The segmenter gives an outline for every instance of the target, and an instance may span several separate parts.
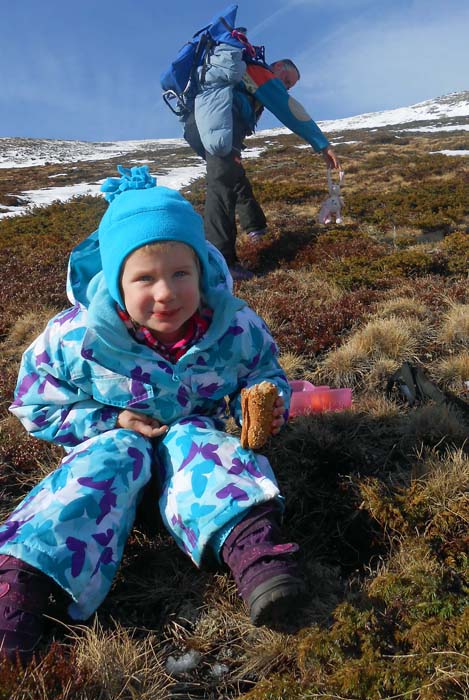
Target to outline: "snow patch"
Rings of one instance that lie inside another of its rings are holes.
[[[139,140],[97,143],[78,141],[72,141],[37,139],[13,139],[4,136],[0,141],[0,168],[22,168],[38,166],[49,164],[102,160],[122,156],[134,151],[143,150],[167,149],[171,147],[188,147],[184,139],[173,139]]]
[[[192,650],[176,659],[174,656],[169,656],[166,663],[166,669],[170,675],[180,675],[191,671],[195,669],[199,663],[202,657],[201,653],[195,650]]]
[[[24,206],[4,207],[7,212],[0,212],[0,219],[12,217],[26,213],[31,206],[46,206],[55,201],[65,202],[75,197],[86,195],[101,196],[100,188],[104,179],[95,183],[80,183],[73,185],[61,187],[54,187],[36,190],[29,190],[21,192],[20,198],[24,201]],[[159,185],[179,190],[196,179],[203,176],[205,172],[205,164],[201,163],[194,166],[175,168],[164,173],[155,174]]]
[[[430,151],[430,154],[442,154],[448,156],[469,156],[469,150],[440,150],[438,151]]]

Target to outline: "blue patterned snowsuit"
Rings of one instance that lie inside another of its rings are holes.
[[[92,236],[71,255],[71,275],[75,306],[57,315],[24,354],[12,410],[32,435],[64,446],[67,453],[60,466],[35,487],[0,528],[0,553],[16,556],[53,578],[73,599],[68,611],[74,619],[86,619],[104,601],[120,562],[142,492],[151,477],[151,464],[156,462],[160,489],[159,508],[168,531],[197,566],[209,551],[217,555],[226,535],[253,505],[281,497],[267,458],[242,448],[238,438],[223,431],[226,395],[230,397],[230,411],[240,421],[240,389],[266,379],[276,383],[288,406],[290,389],[277,360],[277,348],[264,323],[245,303],[225,290],[212,288],[205,299],[215,314],[206,335],[175,364],[133,339],[119,318],[100,271],[96,273],[96,252],[89,246]],[[126,408],[149,414],[170,427],[164,437],[152,441],[133,431],[115,428],[119,411]],[[87,268],[91,276],[83,278]]]

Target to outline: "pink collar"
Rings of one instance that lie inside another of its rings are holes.
[[[192,317],[188,320],[186,330],[183,337],[175,342],[167,344],[160,341],[154,336],[151,330],[134,322],[126,311],[122,310],[117,304],[116,309],[120,318],[124,323],[130,334],[139,342],[148,346],[173,363],[177,362],[188,350],[192,346],[205,334],[210,325],[213,314],[212,308],[203,308],[200,312],[196,311]]]

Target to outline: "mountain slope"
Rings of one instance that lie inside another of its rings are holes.
[[[425,126],[430,126],[444,128],[450,121],[455,127],[459,127],[469,131],[469,91],[464,91],[447,95],[418,103],[410,106],[380,112],[368,113],[344,119],[321,122],[321,128],[329,132],[351,129],[375,128],[388,126],[399,127],[403,129],[408,128],[410,123],[419,122],[425,122]]]
[[[268,218],[270,232],[256,244],[243,234],[238,239],[238,257],[258,275],[235,289],[268,323],[280,349],[280,360],[289,379],[306,379],[317,385],[352,388],[353,400],[350,411],[315,413],[295,418],[265,448],[285,497],[284,530],[287,541],[296,541],[309,593],[298,634],[253,628],[227,571],[196,570],[155,519],[156,486],[142,503],[117,579],[95,618],[79,626],[55,627],[56,645],[44,639],[44,657],[31,667],[14,671],[0,664],[0,696],[13,700],[108,700],[140,698],[227,700],[299,700],[346,698],[357,700],[467,700],[469,645],[467,526],[469,515],[469,420],[463,407],[469,403],[469,230],[467,160],[468,136],[465,130],[400,132],[393,127],[371,127],[332,132],[344,170],[344,225],[321,226],[315,220],[328,186],[323,161],[290,133],[261,133],[249,140],[249,154],[244,163]],[[107,205],[102,197],[82,197],[0,220],[0,519],[60,461],[61,449],[29,437],[8,408],[14,390],[21,354],[55,311],[67,306],[65,282],[69,250],[95,229]],[[0,169],[0,193],[28,191],[48,195],[50,182],[74,188],[97,185],[125,155],[127,164],[147,162],[157,174],[199,165],[188,148],[154,142],[103,160],[77,160],[42,166]],[[418,402],[411,407],[396,387],[387,393],[388,379],[405,361],[419,367],[447,398],[444,403]],[[200,212],[206,195],[203,176],[183,190]],[[63,158],[75,158],[72,148]]]
[[[129,153],[152,150],[165,152],[169,150],[176,152],[188,146],[183,139],[170,139],[140,140],[98,143],[42,139],[7,138],[3,137],[0,141],[0,168],[30,167],[58,163],[72,163],[85,161],[106,160],[124,156]],[[405,107],[379,112],[369,113],[336,120],[329,120],[318,122],[325,132],[347,131],[353,129],[371,129],[388,126],[407,125],[413,122],[422,121],[444,126],[448,119],[458,119],[459,126],[469,128],[469,91],[447,95]],[[259,129],[255,138],[264,138],[276,133],[291,133],[283,128],[268,130]]]
[[[101,143],[74,141],[0,138],[0,219],[21,214],[31,205],[44,205],[53,201],[63,201],[85,194],[98,195],[102,178],[113,174],[117,163],[133,164],[148,163],[153,173],[159,177],[160,184],[180,188],[203,176],[205,169],[203,161],[192,153],[183,139],[163,139]],[[333,136],[334,145],[341,150],[341,138],[364,138],[364,132],[372,133],[379,129],[392,127],[392,133],[404,133],[416,130],[437,132],[469,130],[469,92],[461,92],[430,100],[409,107],[319,123],[323,130]],[[254,157],[279,144],[286,135],[295,138],[286,128],[277,128],[258,132],[246,141],[248,148],[243,157]]]

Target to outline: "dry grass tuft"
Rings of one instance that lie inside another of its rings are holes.
[[[274,673],[290,673],[296,662],[296,653],[295,638],[289,635],[273,631],[264,627],[262,628],[251,628],[245,641],[245,653],[241,661],[237,674],[239,680],[252,677],[261,678],[267,678]]]
[[[408,582],[409,587],[406,594],[418,597],[418,588],[424,582],[432,581],[434,586],[443,574],[443,566],[431,554],[426,542],[416,537],[405,539],[405,546],[397,546],[394,554],[390,558],[385,566],[381,568],[379,574],[370,582],[368,591],[371,596],[380,595],[386,604],[394,604],[395,588],[393,584],[398,580],[403,580]]]
[[[251,283],[243,288],[243,297],[266,322],[273,334],[282,325],[275,312],[280,302],[285,303],[285,295],[289,289],[294,291],[296,304],[306,303],[312,312],[311,304],[316,308],[322,304],[337,301],[343,296],[343,292],[331,279],[326,279],[316,271],[306,270],[296,271],[289,270],[272,272],[260,282]]]
[[[339,301],[345,292],[336,284],[334,280],[324,275],[316,268],[314,269],[305,269],[289,273],[292,281],[292,285],[301,292],[302,290],[306,293],[316,298],[318,304],[321,302],[330,302]]]
[[[383,357],[377,359],[370,367],[368,371],[363,376],[363,382],[362,386],[364,391],[379,391],[384,393],[388,381],[391,375],[395,372],[399,365],[399,363],[394,360],[387,357]]]
[[[360,485],[360,491],[364,499],[363,503],[370,511],[375,519],[389,532],[393,533],[394,537],[391,541],[395,543],[399,552],[398,561],[411,561],[415,554],[401,553],[405,546],[405,538],[409,537],[413,540],[417,534],[416,544],[426,552],[433,551],[436,544],[436,537],[453,531],[453,537],[458,531],[465,540],[469,515],[469,458],[462,448],[456,449],[448,446],[442,453],[436,449],[426,450],[415,463],[411,475],[401,472],[397,474],[386,483],[373,478],[363,481]],[[430,533],[433,535],[433,544],[424,538]],[[457,550],[454,541],[453,545],[455,554]]]
[[[401,414],[402,410],[395,402],[391,401],[384,394],[378,394],[370,391],[370,392],[363,394],[360,399],[360,410],[377,421],[383,421],[391,418],[395,419]]]
[[[439,518],[458,515],[466,528],[469,523],[469,456],[461,449],[448,449],[445,454],[439,455],[434,451],[419,465],[417,477],[418,483],[419,499],[425,503],[430,518]]]
[[[308,366],[308,359],[304,356],[288,352],[283,352],[279,354],[279,362],[289,380],[300,379],[305,378]]]
[[[431,367],[431,372],[437,382],[442,384],[447,388],[459,394],[462,391],[467,391],[467,387],[465,383],[469,381],[469,351],[463,351],[440,360]]]
[[[369,358],[386,357],[400,362],[409,359],[415,359],[420,342],[425,330],[423,324],[417,319],[403,319],[392,316],[388,318],[372,320],[366,324],[364,328],[353,336],[349,341],[356,349],[357,356],[365,356]]]
[[[149,700],[169,698],[172,680],[166,673],[160,642],[150,635],[140,638],[138,630],[129,630],[116,623],[114,628],[105,630],[96,619],[92,626],[71,628],[77,670],[87,678],[88,692],[100,700]]]
[[[425,325],[417,318],[399,318],[392,316],[384,319],[379,318],[371,320],[361,329],[352,335],[346,343],[336,350],[331,351],[325,358],[318,372],[319,376],[331,381],[337,386],[346,386],[369,385],[367,378],[371,376],[374,382],[380,377],[382,373],[395,369],[405,360],[415,360],[426,332]]]
[[[23,352],[36,337],[41,333],[48,322],[60,309],[49,307],[39,307],[39,308],[29,311],[18,317],[8,334],[2,345],[2,350],[15,355]]]
[[[391,299],[387,299],[382,302],[377,304],[375,316],[382,319],[393,318],[402,318],[414,317],[423,321],[429,317],[429,311],[428,306],[415,297],[403,296]]]
[[[441,343],[446,346],[456,345],[469,348],[469,304],[451,304],[450,308],[447,314],[443,317],[441,329],[438,337]]]
[[[366,357],[358,356],[355,348],[352,342],[348,342],[337,350],[331,351],[317,371],[317,384],[326,383],[330,383],[337,387],[355,387],[363,382],[364,377],[370,368],[370,363]]]
[[[408,414],[404,423],[402,433],[404,442],[408,444],[416,444],[423,443],[429,445],[462,445],[467,439],[467,425],[459,414],[450,408],[444,406],[424,405],[417,410]]]

